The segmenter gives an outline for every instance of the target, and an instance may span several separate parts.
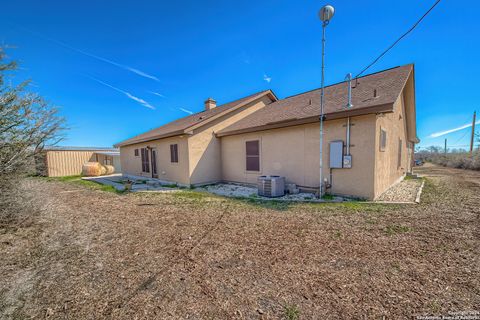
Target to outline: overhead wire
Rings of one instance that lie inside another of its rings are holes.
[[[415,24],[407,31],[403,34],[391,45],[385,50],[375,59],[366,67],[358,74],[354,77],[356,78],[360,77],[360,76],[377,62],[396,45],[404,38],[415,29],[426,16],[441,2],[441,0],[437,0],[421,18],[415,22]]]

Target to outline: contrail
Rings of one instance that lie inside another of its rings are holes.
[[[189,114],[193,114],[193,112],[191,111],[180,107],[179,109],[184,112]]]
[[[46,36],[23,27],[16,26],[32,34],[70,50],[95,59],[112,65],[118,67],[136,74],[143,77],[151,79],[158,82],[161,81],[156,77],[147,73],[129,66],[121,64],[111,60],[99,56],[77,48],[71,46],[63,42],[53,38]]]
[[[149,103],[142,99],[135,96],[130,93],[113,86],[105,82],[93,77],[89,76],[86,76],[89,78],[112,89],[124,94],[125,95],[129,98],[133,100],[150,109],[155,110],[155,107],[149,104]]]
[[[470,124],[466,124],[462,126],[455,128],[439,132],[433,133],[428,137],[434,138],[439,137],[444,135],[462,130],[468,128],[472,126],[471,122]],[[480,120],[476,122],[474,123],[476,124],[480,124]]]
[[[166,97],[162,94],[157,92],[151,91],[147,91],[152,94],[160,97],[164,98]]]

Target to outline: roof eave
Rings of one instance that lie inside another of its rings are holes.
[[[221,137],[240,134],[281,128],[319,122],[319,116],[306,117],[308,118],[287,120],[276,123],[273,123],[259,126],[236,130],[216,133],[216,137]],[[393,111],[393,103],[384,104],[368,107],[361,108],[357,109],[345,109],[337,112],[329,113],[325,115],[325,121],[334,120],[353,116],[357,116],[369,114],[373,114]]]
[[[166,138],[183,135],[191,135],[191,133],[187,131],[187,129],[183,130],[180,130],[166,134],[151,137],[143,139],[130,142],[124,141],[126,142],[121,142],[114,145],[114,147],[118,148],[141,143],[147,142],[160,139]]]

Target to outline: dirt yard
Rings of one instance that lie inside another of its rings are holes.
[[[26,181],[25,187],[42,209],[29,226],[18,228],[0,227],[0,319],[44,318],[55,319],[389,319],[411,318],[416,315],[446,314],[450,311],[480,310],[480,172],[425,166],[417,172],[427,176],[421,205],[394,205],[357,203],[337,204],[302,204],[272,203],[227,199],[187,190],[179,193],[159,194],[116,194],[66,182],[55,182],[32,178]]]

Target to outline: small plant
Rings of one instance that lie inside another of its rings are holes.
[[[284,307],[285,315],[286,319],[291,320],[295,320],[299,319],[299,315],[300,313],[296,305],[287,305]]]
[[[337,238],[341,238],[342,236],[342,235],[341,231],[337,230],[335,233],[335,237]]]
[[[333,200],[334,198],[334,196],[330,194],[326,194],[322,196],[322,199],[325,200]]]
[[[405,233],[411,231],[411,228],[407,226],[397,225],[390,225],[385,228],[385,232],[386,234],[391,236],[392,235],[400,233]]]
[[[393,263],[392,265],[392,269],[396,271],[396,272],[400,272],[401,270],[400,265],[397,263]]]
[[[125,191],[129,191],[131,190],[134,183],[133,181],[127,179],[124,183],[123,183],[125,187]]]

